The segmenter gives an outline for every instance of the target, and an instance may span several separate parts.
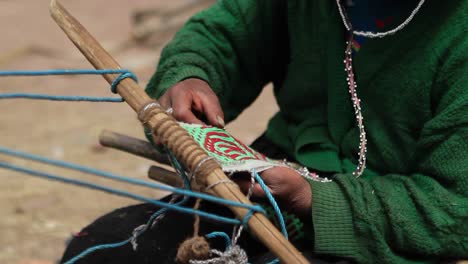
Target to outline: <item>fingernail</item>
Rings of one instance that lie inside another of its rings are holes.
[[[216,119],[218,123],[221,127],[224,127],[225,126],[225,122],[224,121],[220,116],[216,116]]]

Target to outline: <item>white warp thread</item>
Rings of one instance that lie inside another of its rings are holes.
[[[212,255],[218,256],[211,259],[205,260],[190,260],[190,264],[247,264],[248,262],[248,258],[246,253],[243,249],[236,245],[235,246],[231,246],[227,251],[223,252],[216,250],[212,250],[210,251]]]

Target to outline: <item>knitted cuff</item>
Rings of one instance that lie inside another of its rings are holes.
[[[316,254],[326,254],[341,257],[352,257],[356,255],[357,247],[350,204],[336,182],[321,183],[319,182],[310,182],[312,189],[312,219],[314,228],[315,240],[314,246]]]
[[[290,241],[298,241],[305,238],[304,228],[304,224],[299,217],[282,209],[281,213],[284,220]],[[259,203],[266,212],[266,216],[280,231],[280,224],[278,220],[278,217],[275,211],[271,205],[264,203]]]

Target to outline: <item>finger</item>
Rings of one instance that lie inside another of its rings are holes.
[[[239,186],[239,187],[241,191],[245,194],[247,194],[250,188],[252,188],[252,192],[251,193],[252,197],[261,198],[266,198],[266,194],[260,185],[261,184],[255,183],[252,187],[252,183],[250,179],[240,178],[236,178],[232,180]],[[272,194],[272,190],[267,187],[270,192]]]
[[[267,198],[265,191],[263,189],[260,184],[256,183],[252,189],[252,196],[258,198]],[[268,187],[267,187],[269,192],[273,194],[272,190]]]
[[[182,93],[175,96],[173,96],[171,101],[171,105],[173,109],[173,115],[177,120],[188,123],[200,124],[204,123],[196,117],[192,111],[192,94],[190,93]]]
[[[249,179],[243,178],[233,178],[232,180],[236,183],[241,191],[246,195],[251,185],[251,181]]]
[[[212,95],[203,94],[200,99],[202,104],[203,110],[204,113],[208,121],[211,125],[216,126],[222,128],[224,128],[225,124],[224,119],[224,114],[220,105],[219,100],[214,94]]]
[[[160,97],[158,101],[161,106],[163,109],[167,109],[171,107],[170,101],[170,97],[168,93],[165,93],[164,95]]]
[[[275,188],[275,177],[274,170],[270,169],[267,169],[260,174],[263,181],[266,187],[268,192],[272,195],[276,195],[278,190],[277,185]],[[260,198],[267,198],[266,192],[265,191],[259,183],[257,183],[254,187],[252,191],[252,195],[255,197]]]

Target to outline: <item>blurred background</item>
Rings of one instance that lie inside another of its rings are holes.
[[[98,135],[104,128],[143,139],[142,129],[134,113],[126,104],[102,103],[73,103],[25,100],[0,100],[0,146],[62,160],[141,179],[146,179],[150,161],[103,147],[98,144]],[[54,263],[59,259],[68,239],[85,225],[104,213],[137,202],[103,193],[34,178],[29,176],[0,169],[0,264],[45,264]],[[123,67],[131,70],[137,74],[143,87],[154,72],[161,49],[192,14],[211,5],[216,0],[84,0],[80,1],[62,0],[62,4],[95,36]],[[0,70],[35,70],[65,68],[72,69],[91,67],[48,15],[49,0],[0,0]],[[0,93],[22,92],[70,95],[110,96],[109,86],[100,76],[53,76],[55,77],[0,78]],[[276,109],[271,89],[267,87],[257,101],[234,122],[228,126],[228,130],[246,143],[250,143],[264,130],[268,119]],[[165,194],[157,191],[117,184],[81,174],[37,164],[32,162],[0,155],[0,161],[28,167],[75,178],[87,180],[129,190],[151,197],[160,197]]]

